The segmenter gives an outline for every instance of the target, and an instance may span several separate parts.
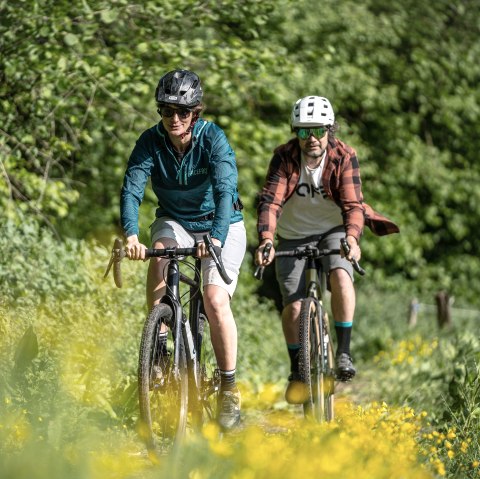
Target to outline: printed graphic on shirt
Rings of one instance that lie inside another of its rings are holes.
[[[296,194],[303,197],[309,197],[313,198],[317,195],[321,195],[325,200],[327,197],[327,195],[322,184],[319,188],[313,184],[305,183],[301,183],[296,186],[295,193]]]
[[[324,160],[317,169],[309,169],[302,157],[299,182],[294,193],[284,206],[277,227],[278,234],[283,238],[288,239],[297,239],[316,234],[321,234],[326,232],[335,227],[343,224],[341,212],[340,208],[327,195],[322,184],[322,176]]]

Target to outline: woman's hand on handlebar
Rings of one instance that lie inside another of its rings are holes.
[[[125,250],[127,257],[131,260],[146,260],[145,254],[147,247],[140,243],[137,235],[133,235],[128,237],[127,236]]]
[[[269,240],[263,240],[259,245],[255,253],[255,263],[260,266],[266,266],[270,264],[274,259],[275,254],[275,250],[271,241]]]
[[[211,255],[209,254],[206,243],[202,241],[203,242],[198,242],[197,247],[197,256],[200,258],[205,258]],[[221,248],[221,241],[216,238],[211,238],[213,245]]]

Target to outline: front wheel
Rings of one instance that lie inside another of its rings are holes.
[[[321,305],[313,298],[307,298],[302,301],[299,323],[301,349],[300,347],[299,368],[301,379],[305,384],[307,392],[307,399],[304,405],[304,412],[306,417],[311,418],[319,422],[330,421],[334,419],[334,378],[333,373],[334,369],[332,349],[328,332],[327,317]]]
[[[152,310],[145,321],[140,348],[138,374],[138,381],[140,416],[140,435],[145,442],[149,450],[161,453],[166,453],[184,437],[186,429],[188,406],[188,380],[185,350],[182,335],[178,338],[173,337],[172,328],[167,329],[166,324],[172,324],[173,310],[168,304],[158,304]],[[159,334],[161,330],[167,332],[167,337],[161,340]],[[178,351],[178,364],[175,364],[175,350]]]

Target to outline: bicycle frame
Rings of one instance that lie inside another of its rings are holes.
[[[157,442],[160,448],[175,446],[184,436],[187,425],[187,417],[191,411],[191,423],[195,428],[202,424],[205,417],[213,417],[214,406],[210,403],[215,400],[215,394],[218,390],[217,381],[217,369],[211,369],[208,373],[206,367],[216,368],[215,360],[208,363],[208,354],[204,356],[202,343],[210,333],[203,327],[208,320],[203,307],[203,296],[201,292],[201,259],[197,257],[197,246],[186,248],[171,247],[145,250],[145,258],[165,258],[167,271],[165,276],[166,290],[158,305],[154,306],[146,318],[141,339],[138,371],[140,418],[143,427],[142,434],[149,450],[155,450]],[[120,262],[128,255],[121,240],[116,238],[104,277],[113,269],[114,282],[120,289],[122,285]],[[221,248],[214,245],[209,235],[204,233],[203,239],[209,253],[222,279],[228,284],[232,282],[225,270],[221,257]],[[168,329],[168,350],[156,357],[157,347],[160,343],[159,332],[163,330],[161,324],[165,324]],[[185,257],[195,257],[193,277],[184,275],[180,270],[180,264]],[[188,299],[189,314],[187,319],[186,308],[181,303],[181,283],[190,287]],[[193,408],[189,409],[190,399],[193,399]]]
[[[203,304],[201,294],[195,294],[195,289],[200,289],[200,266],[201,260],[195,259],[195,275],[193,279],[180,272],[178,259],[170,255],[168,265],[166,281],[166,292],[159,302],[169,304],[174,312],[173,324],[166,325],[174,331],[174,337],[183,336],[188,366],[188,370],[193,372],[194,381],[196,386],[199,387],[199,377],[197,368],[192,366],[196,364],[197,353],[200,345],[195,344],[194,337],[198,337],[196,333],[198,332],[198,315],[200,314]],[[188,321],[185,315],[179,299],[180,287],[180,282],[187,284],[190,288],[190,303],[189,316]],[[179,349],[175,347],[174,366],[174,377],[177,379],[180,373],[179,368]]]

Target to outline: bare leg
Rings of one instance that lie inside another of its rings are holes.
[[[222,370],[227,371],[236,369],[237,347],[237,330],[235,321],[230,306],[230,298],[228,292],[222,288],[216,285],[206,285],[204,289],[204,302],[205,310],[209,319],[211,334],[211,338],[218,366]]]
[[[152,309],[154,305],[158,304],[161,298],[165,294],[166,286],[164,273],[168,260],[161,258],[151,258],[149,262],[146,291],[148,312]],[[176,245],[175,241],[168,238],[162,238],[155,242],[152,248],[157,248],[159,249]],[[161,328],[161,332],[167,331],[167,326],[162,323]]]
[[[165,294],[165,283],[164,272],[166,273],[165,268],[168,260],[164,258],[151,258],[149,261],[149,265],[147,279],[146,293],[148,310],[150,311],[154,305],[158,304],[160,299]],[[159,249],[167,247],[175,246],[176,244],[174,240],[167,238],[161,238],[156,242],[154,243],[153,248],[157,248]]]
[[[332,310],[336,325],[335,327],[337,335],[336,370],[336,377],[341,381],[349,381],[355,376],[356,372],[350,354],[350,342],[355,306],[355,292],[352,280],[347,272],[340,268],[330,272],[330,282],[332,294],[331,299]]]
[[[330,271],[331,300],[331,304],[333,316],[336,322],[353,322],[356,300],[355,291],[352,280],[347,272],[341,268]]]
[[[301,305],[301,301],[296,301],[285,306],[282,312],[282,326],[285,339],[287,344],[298,344],[300,340],[299,339],[299,318]]]

